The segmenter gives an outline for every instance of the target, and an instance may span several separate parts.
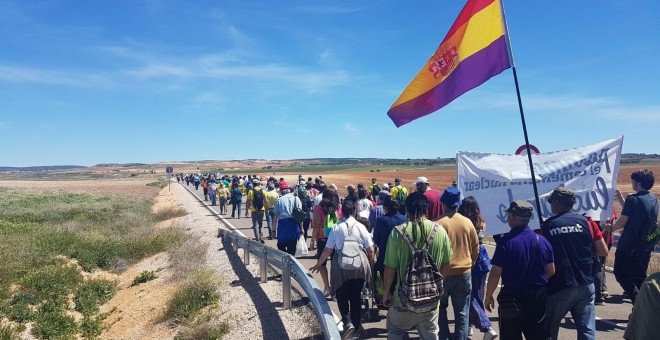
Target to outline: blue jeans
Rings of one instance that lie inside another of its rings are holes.
[[[269,232],[269,236],[272,236],[273,234],[272,224],[272,220],[271,211],[272,213],[273,209],[268,209],[270,210],[266,211],[266,216],[267,228]]]
[[[594,310],[595,288],[593,283],[576,287],[566,288],[548,296],[547,308],[548,326],[552,339],[556,340],[558,336],[558,332],[560,323],[569,310],[576,326],[578,340],[587,339],[595,339],[595,315]]]
[[[259,240],[262,239],[262,233],[263,219],[264,211],[262,210],[255,210],[252,214],[252,227],[255,235],[255,239]]]
[[[447,310],[449,297],[451,297],[452,305],[455,316],[455,330],[454,339],[464,340],[468,338],[469,318],[469,313],[471,298],[471,292],[472,288],[471,281],[471,272],[460,275],[448,276],[444,278],[444,291],[441,299],[438,319],[439,323],[439,339],[450,339],[450,334],[447,314]]]

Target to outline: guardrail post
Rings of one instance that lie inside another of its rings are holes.
[[[250,264],[250,254],[249,249],[250,245],[248,241],[245,241],[244,250],[244,263],[246,266]]]
[[[283,295],[283,309],[291,309],[291,260],[290,256],[285,256],[287,257],[283,257],[282,275]]]
[[[267,249],[268,248],[264,247],[261,249],[260,268],[261,283],[267,283]]]

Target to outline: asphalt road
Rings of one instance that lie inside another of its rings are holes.
[[[622,296],[623,292],[612,273],[606,272],[606,279],[609,295],[604,306],[595,306],[597,335],[597,339],[622,339],[628,316],[631,311],[632,305],[629,299]],[[386,322],[386,311],[379,311],[379,321],[363,322],[362,339],[387,339]],[[245,209],[243,209],[241,218],[231,218],[231,206],[227,206],[229,214],[221,216],[227,222],[248,237],[254,237],[251,218],[245,216]],[[575,328],[569,313],[562,323],[559,335],[559,339],[572,339],[576,338]],[[204,202],[203,191],[201,187],[196,191],[193,185],[185,187],[204,204],[210,207],[219,216],[219,206],[210,206],[210,202]],[[308,268],[312,267],[317,261],[311,256],[297,259]],[[496,313],[488,314],[495,330],[499,333]],[[449,312],[450,328],[453,332],[453,313],[450,302]],[[328,301],[336,316],[340,314],[334,301]],[[276,249],[276,240],[265,240],[267,245]],[[322,288],[323,285],[319,273],[312,274]],[[481,339],[483,334],[476,330],[472,339]],[[415,331],[409,331],[410,339],[418,338]],[[494,250],[493,246],[486,246],[491,257]],[[263,226],[263,233],[268,234],[265,220]],[[314,255],[315,251],[310,251],[310,255]]]

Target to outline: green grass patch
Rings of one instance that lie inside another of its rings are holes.
[[[166,313],[166,317],[175,319],[179,321],[185,321],[189,320],[199,313],[201,310],[218,302],[219,296],[216,291],[219,281],[212,270],[206,269],[202,269],[192,274],[176,292],[170,302]]]
[[[111,299],[115,295],[116,282],[110,281],[109,280],[95,279],[86,282],[79,287],[78,288],[74,297],[75,309],[86,316],[94,314],[99,312],[99,306]]]
[[[114,295],[115,283],[104,280],[84,281],[78,267],[67,263],[60,255],[77,260],[83,270],[91,271],[97,268],[108,269],[119,268],[151,255],[177,247],[186,240],[185,231],[174,227],[157,229],[153,226],[164,218],[151,212],[152,200],[118,195],[98,195],[74,193],[0,189],[0,285],[0,318],[6,317],[18,323],[16,327],[25,327],[26,322],[33,322],[33,335],[41,339],[87,337],[97,337],[100,333],[104,316],[99,313],[99,307]],[[82,313],[84,318],[78,323],[68,315],[74,309]]]
[[[143,271],[140,275],[134,278],[132,282],[132,286],[135,286],[139,284],[148,282],[157,278],[157,276],[154,271]]]
[[[166,188],[164,187],[168,186],[169,181],[158,179],[157,181],[146,184],[146,186],[150,186],[157,187],[161,189]]]
[[[0,340],[16,340],[18,339],[18,335],[17,335],[15,330],[13,326],[7,325],[0,325]]]
[[[168,220],[173,218],[180,217],[187,215],[188,213],[185,209],[181,208],[173,207],[167,207],[169,208],[165,208],[158,210],[155,214],[156,218],[160,221]]]

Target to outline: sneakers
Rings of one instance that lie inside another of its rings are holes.
[[[474,326],[471,326],[469,327],[468,336],[473,336],[474,334]]]
[[[330,296],[330,292],[331,293],[329,288],[325,288],[323,292],[323,296],[327,298],[328,297]]]
[[[265,242],[263,238],[260,238],[259,241],[263,244],[265,244]]]
[[[489,328],[487,332],[484,333],[483,340],[491,340],[497,338],[498,334],[491,328]]]
[[[598,306],[603,306],[605,305],[605,301],[603,300],[597,300],[593,303]]]
[[[342,333],[341,340],[350,339],[355,330],[355,328],[353,324],[349,322],[348,323],[344,325],[344,329]]]
[[[601,295],[605,298],[609,296],[609,295],[608,291],[605,290],[601,292]]]

